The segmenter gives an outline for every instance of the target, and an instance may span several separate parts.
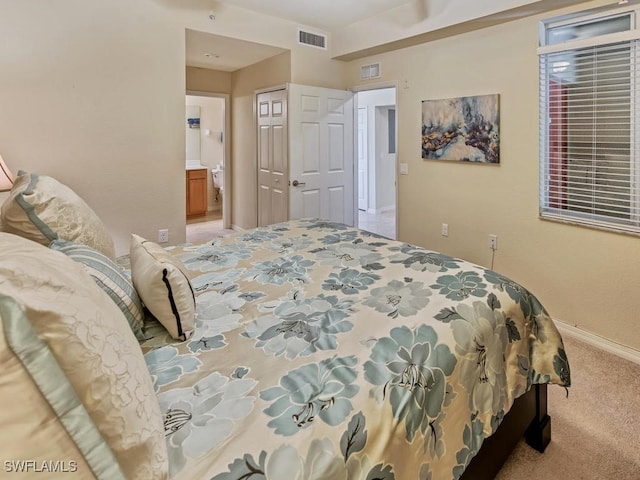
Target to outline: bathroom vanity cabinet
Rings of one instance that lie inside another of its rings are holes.
[[[207,211],[207,168],[201,169],[190,169],[186,170],[186,201],[187,217],[191,217],[205,215]]]

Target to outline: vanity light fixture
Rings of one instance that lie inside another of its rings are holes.
[[[0,154],[0,192],[5,192],[11,190],[14,182],[14,178],[11,172],[4,162]]]

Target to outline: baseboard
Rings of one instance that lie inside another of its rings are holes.
[[[561,334],[573,337],[595,347],[608,352],[635,363],[640,364],[640,351],[630,347],[617,343],[595,334],[555,319],[553,320]]]
[[[234,224],[232,224],[231,227],[231,229],[237,232],[240,232],[245,230],[245,229]]]

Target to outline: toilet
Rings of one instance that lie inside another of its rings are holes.
[[[219,164],[216,168],[211,170],[213,184],[216,189],[216,202],[220,196],[221,198],[223,193],[224,175],[223,170]]]

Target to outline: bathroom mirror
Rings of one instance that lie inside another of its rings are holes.
[[[185,120],[186,135],[185,141],[186,147],[186,160],[187,164],[191,163],[195,163],[199,164],[201,159],[200,142],[200,106],[194,105],[186,105],[186,122]]]

